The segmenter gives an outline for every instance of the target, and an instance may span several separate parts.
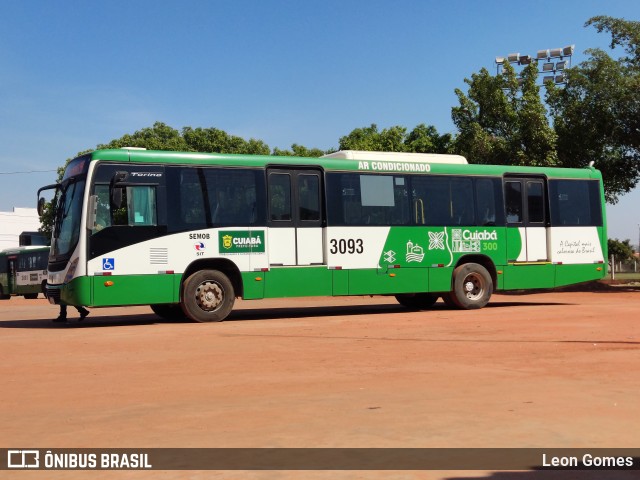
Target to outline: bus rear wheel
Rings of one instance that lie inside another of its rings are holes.
[[[455,269],[453,275],[453,290],[450,298],[459,308],[466,309],[476,309],[483,308],[488,302],[493,292],[493,282],[490,274],[482,265],[474,263],[468,263],[460,266]]]
[[[232,310],[235,299],[233,284],[225,274],[216,270],[201,270],[189,276],[184,283],[183,287],[181,307],[186,316],[195,322],[218,322],[224,320]]]
[[[417,293],[413,294],[400,294],[395,296],[396,300],[403,306],[412,309],[421,310],[428,309],[434,305],[439,298],[439,294],[429,293]]]

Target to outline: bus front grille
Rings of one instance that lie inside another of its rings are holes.
[[[59,304],[60,302],[61,291],[58,289],[50,288],[48,285],[45,289],[45,295],[47,299],[49,299],[49,303]]]

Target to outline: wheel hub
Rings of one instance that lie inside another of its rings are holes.
[[[218,308],[222,303],[224,299],[224,293],[220,285],[214,282],[207,281],[200,284],[196,290],[196,303],[203,311],[212,311]]]
[[[485,286],[483,278],[481,276],[473,274],[469,274],[465,279],[464,283],[463,283],[466,296],[471,300],[475,300],[479,298],[484,294]]]

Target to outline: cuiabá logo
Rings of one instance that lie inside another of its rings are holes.
[[[220,253],[256,253],[265,252],[265,243],[264,230],[258,231],[227,231],[219,232],[219,249]]]

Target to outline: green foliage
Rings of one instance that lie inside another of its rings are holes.
[[[556,136],[548,121],[545,108],[540,99],[539,88],[536,83],[538,73],[536,64],[532,63],[523,70],[522,85],[520,86],[513,68],[507,62],[501,75],[491,75],[485,68],[465,81],[469,86],[468,95],[464,94],[460,89],[455,89],[460,106],[452,108],[452,118],[459,131],[455,141],[455,151],[465,156],[473,163],[515,165],[554,166],[557,162],[555,150]]]
[[[240,137],[231,135],[221,130],[214,128],[197,128],[185,127],[182,131],[182,137],[186,143],[186,151],[243,154],[269,155],[270,151],[269,146],[260,140],[253,139],[247,140]]]
[[[97,145],[99,149],[130,147],[139,147],[151,150],[160,150],[183,151],[217,153],[236,153],[268,155],[270,151],[269,147],[262,141],[253,139],[247,140],[240,137],[231,135],[221,130],[214,128],[200,128],[184,127],[181,132],[161,122],[156,122],[152,127],[139,130],[132,134],[126,134],[105,144]]]
[[[613,255],[616,262],[625,262],[633,259],[633,254],[634,252],[629,239],[622,241],[617,240],[619,239],[608,239],[608,251],[610,256]]]
[[[631,191],[640,179],[640,22],[601,16],[591,18],[584,26],[594,26],[600,32],[605,31],[611,34],[611,48],[621,46],[628,55],[615,59],[600,49],[586,50],[591,58],[567,71],[568,81],[564,88],[551,88],[547,96],[558,135],[558,160],[563,166],[580,167],[593,160],[597,169],[602,170],[607,200],[615,204],[619,195]]]
[[[282,150],[276,147],[273,151],[273,156],[286,156],[309,157],[317,158],[331,152],[329,151],[325,151],[315,148],[310,149],[301,145],[294,144],[291,146],[291,150]]]
[[[451,147],[451,134],[439,135],[435,127],[421,124],[416,127],[408,134],[406,127],[395,126],[379,131],[376,124],[372,124],[368,127],[357,128],[347,135],[340,138],[339,143],[340,150],[352,150],[398,152],[431,153],[450,153]]]
[[[132,134],[126,134],[119,138],[105,144],[101,144],[96,147],[99,149],[112,149],[126,147],[134,147],[145,148],[151,150],[165,150],[184,151],[189,149],[187,143],[178,130],[172,128],[161,122],[156,122],[152,127],[139,130]]]

